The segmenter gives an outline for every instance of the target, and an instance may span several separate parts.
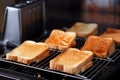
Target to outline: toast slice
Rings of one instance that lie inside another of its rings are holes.
[[[120,45],[120,33],[115,33],[107,34],[103,33],[105,34],[100,35],[100,37],[105,38],[113,38],[116,43],[116,44]]]
[[[84,45],[80,50],[85,50],[92,51],[95,55],[95,56],[103,58],[105,58],[109,56],[114,52],[115,48],[115,43],[113,39],[111,38],[103,38],[96,36],[89,36]]]
[[[80,51],[79,49],[75,48],[70,48],[68,49],[64,52],[60,54],[56,57],[51,60],[50,61],[50,67],[49,65],[50,69],[51,69],[65,72],[73,74],[76,74],[81,72],[81,68],[85,66],[88,62],[92,61],[93,57],[93,53],[90,51]]]
[[[100,35],[100,37],[107,38],[113,38],[116,43],[120,45],[120,35],[119,37],[120,33],[120,29],[111,28],[107,28],[105,32],[104,33]]]
[[[113,33],[120,33],[120,29],[114,28],[112,28],[108,27],[104,33],[110,34]]]
[[[6,54],[6,58],[7,60],[11,60],[19,62],[26,64],[31,64],[33,62],[37,62],[42,60],[48,56],[49,56],[49,48],[47,44],[41,42],[37,43],[36,42],[27,40],[27,41],[24,42],[19,46],[14,49],[8,53]]]
[[[72,32],[76,32],[77,36],[82,37],[88,37],[90,35],[97,35],[98,33],[98,25],[95,23],[90,23],[86,24],[88,23],[77,22],[66,31]]]
[[[49,37],[45,40],[45,43],[49,45],[49,48],[57,49],[62,50],[64,50],[73,46],[77,43],[75,42],[76,34],[77,33],[71,32],[65,32],[61,30],[57,29],[54,29],[51,33]]]

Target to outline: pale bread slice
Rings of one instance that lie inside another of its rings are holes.
[[[97,35],[98,33],[98,24],[94,23],[85,23],[81,22],[77,22],[73,25],[67,30],[66,31],[72,32],[76,32],[77,36],[82,37],[88,37],[90,35]]]

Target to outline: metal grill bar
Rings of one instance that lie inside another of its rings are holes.
[[[90,69],[81,74],[77,74],[77,75],[75,75],[75,77],[81,77],[81,78],[90,79],[96,76],[95,75],[97,75],[96,72],[99,73],[106,66],[105,63],[107,63],[107,61],[104,61],[104,60],[100,60],[99,59],[98,60],[97,59],[93,61],[94,62],[94,66],[91,67]],[[35,69],[41,70],[41,69],[47,70],[47,69],[49,70],[52,71],[52,70],[50,70],[48,64],[49,64],[49,60],[45,60],[45,62],[42,62],[43,65],[41,65],[41,63],[39,63],[38,65],[37,64],[35,66],[32,66],[32,65],[26,65],[26,64],[22,64],[17,62],[9,61],[7,60],[5,58],[1,60],[5,62],[11,63],[16,65],[20,65],[20,66],[29,67],[29,68],[34,68]],[[62,74],[67,76],[71,76],[69,74],[61,72],[58,71],[56,72],[56,71],[53,71],[54,72],[58,74]],[[55,54],[54,58],[56,55],[59,55],[54,53],[54,52],[51,53]],[[46,62],[46,61],[48,61]],[[44,63],[45,63],[45,64]],[[72,77],[72,76],[71,77]]]
[[[85,39],[83,38],[77,37],[76,40],[76,46],[73,47],[80,49],[83,45],[85,43]]]
[[[42,61],[34,64],[30,66],[32,66],[42,68],[46,67],[44,66],[47,65],[50,60],[56,56],[61,53],[61,51],[55,50],[51,50],[50,53],[49,57],[48,57]]]
[[[114,61],[116,61],[120,56],[120,50],[118,49],[116,49],[114,53],[112,53],[114,54],[109,57]]]
[[[106,61],[98,61],[96,65],[95,63],[96,68],[92,71],[91,71],[89,75],[85,75],[87,76],[87,78],[93,79],[99,72],[100,74],[100,71],[104,69],[110,62]]]

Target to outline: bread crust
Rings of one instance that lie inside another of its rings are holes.
[[[44,59],[49,56],[49,49],[47,44],[40,42],[42,43],[37,43],[33,41],[26,41],[24,42],[19,46],[10,52],[6,54],[6,59],[9,60],[20,62],[26,64],[31,64],[33,62],[38,62]]]
[[[50,69],[66,72],[68,73],[75,74],[80,73],[82,67],[86,65],[88,62],[92,61],[93,57],[93,53],[90,51],[81,51],[78,49],[74,48],[70,48],[68,49],[63,53],[60,54],[56,57],[51,60],[50,61],[50,67],[49,65]]]
[[[87,70],[88,69],[93,66],[93,61],[91,61],[89,62],[81,68],[81,72],[83,72]]]

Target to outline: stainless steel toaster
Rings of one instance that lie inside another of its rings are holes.
[[[15,4],[15,0],[0,0],[0,36],[1,34],[2,27],[4,16],[4,14],[6,6],[10,5]]]
[[[2,44],[5,46],[12,46],[14,47],[18,45],[22,42],[26,40],[31,40],[35,39],[39,37],[41,37],[46,33],[45,28],[45,4],[44,0],[26,0],[28,1],[21,2],[17,4],[11,6],[7,6],[5,12],[3,28],[2,33]]]

